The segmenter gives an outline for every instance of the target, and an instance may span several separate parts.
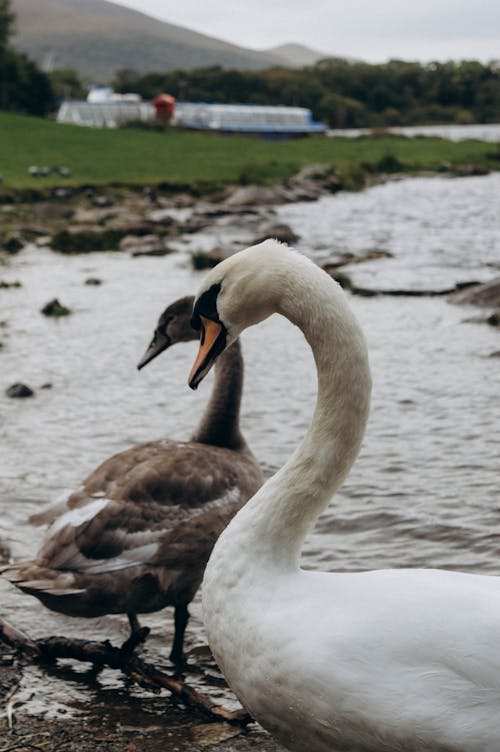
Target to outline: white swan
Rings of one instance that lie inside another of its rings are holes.
[[[218,355],[249,325],[256,324],[276,311],[301,328],[314,353],[318,374],[318,396],[313,421],[299,447],[285,466],[260,489],[230,523],[217,542],[206,569],[203,585],[204,620],[211,649],[229,684],[247,710],[289,750],[304,752],[404,752],[497,752],[500,748],[500,580],[495,577],[436,570],[387,570],[348,574],[302,571],[298,564],[303,539],[346,476],[359,450],[369,409],[370,377],[365,341],[340,287],[306,258],[270,240],[225,260],[210,272],[194,307],[193,323],[202,329],[200,351],[190,376],[190,385],[195,389]]]

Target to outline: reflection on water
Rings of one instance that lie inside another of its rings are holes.
[[[33,556],[43,533],[24,524],[29,514],[77,483],[104,458],[135,443],[164,436],[186,438],[194,426],[210,391],[209,380],[194,394],[185,385],[196,345],[177,346],[138,374],[135,366],[149,340],[159,312],[174,298],[195,291],[201,279],[183,255],[151,258],[102,253],[68,258],[34,248],[12,258],[0,277],[23,282],[21,288],[2,291],[1,412],[0,540],[8,543],[15,559]],[[471,311],[437,298],[388,298],[350,299],[368,339],[374,382],[372,412],[361,454],[345,484],[307,541],[303,566],[347,570],[394,566],[442,566],[496,574],[500,569],[500,501],[498,483],[500,404],[498,400],[498,360],[488,356],[500,348],[500,334],[491,327],[462,323]],[[358,194],[342,194],[310,204],[283,207],[279,213],[302,236],[301,245],[320,261],[337,251],[384,247],[396,258],[355,267],[356,282],[382,286],[437,286],[472,277],[488,279],[500,265],[500,175],[465,179],[418,179],[392,183]],[[246,364],[243,422],[245,435],[269,475],[287,459],[302,435],[311,416],[316,387],[312,357],[299,331],[277,316],[245,333],[243,345]],[[0,582],[2,614],[34,635],[53,633],[120,640],[127,632],[126,619],[114,615],[84,623],[47,612],[38,602]],[[210,692],[229,702],[206,650],[197,599],[186,639],[192,662],[202,663],[203,673],[193,671],[188,680],[196,684],[210,683]],[[161,612],[143,618],[153,629],[147,651],[166,665],[171,634],[171,613]],[[76,681],[68,694],[67,683],[55,680],[44,685],[44,701],[74,705],[83,697]],[[74,314],[61,320],[47,319],[38,312],[45,302],[57,296]],[[4,389],[15,381],[27,382],[37,393],[31,400],[10,400]],[[88,275],[100,277],[104,284],[96,287],[83,284]],[[108,689],[116,690],[116,679],[104,676]]]

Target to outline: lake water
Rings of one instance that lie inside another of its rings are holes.
[[[459,141],[472,139],[490,142],[500,142],[500,124],[496,123],[494,124],[480,124],[460,125],[456,124],[440,125],[398,126],[383,128],[388,132],[409,137],[418,136],[425,136],[442,138],[454,141]],[[333,129],[328,132],[329,137],[341,136],[342,137],[357,137],[361,135],[366,135],[371,133],[374,129]]]
[[[13,257],[0,271],[0,279],[21,281],[23,287],[1,291],[0,425],[0,541],[8,544],[15,559],[33,556],[43,533],[24,524],[28,515],[76,484],[106,457],[133,444],[162,436],[187,438],[195,425],[211,388],[209,378],[195,394],[185,384],[195,351],[194,342],[172,349],[139,373],[135,367],[149,340],[159,312],[176,297],[196,291],[204,274],[192,271],[187,255],[177,254],[161,258],[137,257],[114,253],[67,257],[33,247]],[[490,326],[466,322],[478,309],[452,305],[442,298],[351,298],[350,302],[367,336],[374,380],[372,411],[361,453],[346,482],[306,543],[303,566],[342,570],[406,566],[441,567],[496,574],[500,572],[500,511],[499,470],[500,440],[499,359],[489,355],[500,349],[500,332]],[[360,252],[375,248],[390,251],[395,258],[350,267],[356,283],[386,289],[440,287],[471,279],[487,280],[500,273],[500,174],[468,178],[418,178],[391,182],[360,193],[340,193],[313,203],[282,206],[278,213],[301,237],[298,246],[320,263],[338,251]],[[246,373],[242,420],[246,438],[269,476],[290,456],[311,418],[316,387],[312,357],[299,331],[277,316],[246,332],[243,339]],[[0,581],[1,615],[35,636],[55,633],[121,640],[127,632],[126,619],[114,615],[87,623],[49,613],[35,600]],[[19,698],[27,708],[47,713],[97,702],[96,690],[56,679],[49,681],[34,668]],[[202,664],[204,675],[194,673],[189,679],[230,703],[230,695],[221,685],[207,653],[197,599],[186,640],[191,662]],[[171,635],[171,612],[161,612],[142,619],[154,629],[148,644],[149,655],[166,663]],[[57,321],[40,315],[40,308],[54,296],[74,310],[73,315]],[[5,397],[5,388],[21,380],[37,391],[33,399],[13,400]],[[114,692],[120,680],[103,672],[99,693]],[[89,275],[103,279],[97,288],[83,284]]]

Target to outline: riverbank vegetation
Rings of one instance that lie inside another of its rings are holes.
[[[413,61],[395,60],[378,64],[340,58],[326,58],[312,65],[300,68],[277,67],[259,71],[224,68],[219,65],[191,70],[171,70],[160,73],[139,74],[131,68],[116,71],[113,86],[120,92],[136,92],[149,101],[162,92],[167,92],[181,100],[272,105],[304,106],[311,109],[315,118],[334,128],[359,127],[380,127],[436,123],[487,123],[500,122],[500,61],[485,63],[473,60],[421,63]],[[54,70],[47,76],[25,55],[15,50],[11,42],[15,29],[15,16],[12,0],[0,0],[0,109],[45,116],[56,108],[56,102],[64,98],[85,98],[87,84],[76,70]]]
[[[12,10],[10,0],[0,0],[0,110],[18,111],[41,116],[46,115],[52,111],[55,105],[54,93],[49,77],[39,69],[37,65],[24,54],[14,50],[10,44],[10,40],[14,30],[15,16]]]
[[[137,91],[147,100],[163,91],[183,100],[251,103],[256,104],[303,106],[311,109],[315,117],[333,128],[368,127],[438,123],[485,123],[500,122],[500,65],[498,61],[484,64],[474,60],[423,63],[394,60],[379,64],[328,57],[314,65],[300,69],[272,69],[258,72],[226,69],[215,67],[189,71],[173,71],[162,74],[134,75],[133,71],[123,71],[116,77],[115,86],[121,91]]]
[[[31,190],[34,198],[57,186],[108,185],[142,186],[147,185],[162,185],[165,190],[187,189],[197,193],[214,190],[230,183],[243,184],[254,183],[267,184],[289,177],[308,164],[330,164],[343,179],[343,188],[358,188],[363,186],[365,174],[450,170],[472,164],[482,168],[498,169],[500,165],[500,149],[495,145],[477,141],[451,142],[437,138],[405,138],[382,133],[354,139],[319,137],[273,142],[255,138],[227,137],[169,129],[161,132],[137,129],[102,130],[59,124],[50,120],[0,112],[0,169],[2,177],[0,196],[9,196],[20,190]],[[34,166],[51,168],[51,172],[43,178],[28,170]],[[68,176],[63,178],[57,168],[68,170]]]

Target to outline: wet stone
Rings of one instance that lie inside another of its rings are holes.
[[[274,224],[265,230],[259,237],[254,240],[254,244],[257,244],[267,239],[275,239],[289,245],[294,245],[299,240],[299,236],[286,224]]]
[[[9,253],[14,254],[20,251],[24,246],[24,242],[22,238],[17,234],[12,234],[6,238],[3,244],[3,249]]]
[[[94,198],[92,202],[94,206],[101,208],[109,207],[114,206],[117,202],[116,196],[110,195],[102,195]]]
[[[25,384],[21,383],[15,383],[6,389],[6,395],[11,398],[25,398],[34,396],[34,391],[30,387]]]
[[[58,317],[65,316],[71,314],[71,310],[65,306],[61,304],[57,298],[55,298],[47,303],[41,310],[42,314],[49,317]]]
[[[500,327],[500,310],[497,310],[492,313],[486,320],[487,323],[492,326],[496,327]]]

